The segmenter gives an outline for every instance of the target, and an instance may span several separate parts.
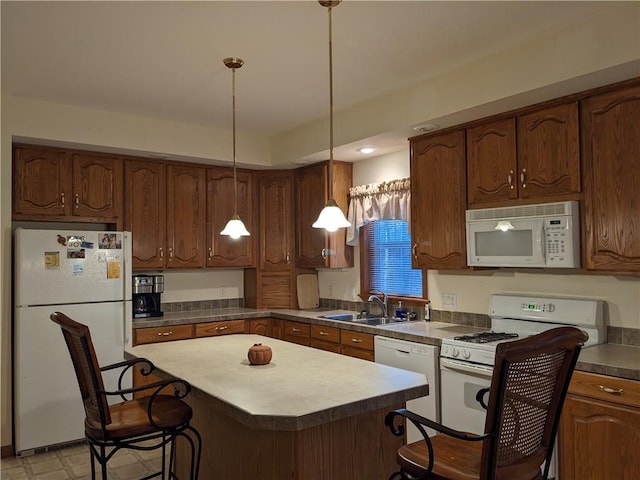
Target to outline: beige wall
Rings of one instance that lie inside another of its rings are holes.
[[[335,145],[343,145],[394,129],[402,131],[416,124],[431,120],[444,126],[545,99],[640,75],[640,3],[627,2],[611,8],[597,17],[551,32],[533,41],[469,65],[461,65],[454,71],[443,73],[412,88],[363,103],[335,113]],[[0,329],[0,421],[0,445],[11,445],[11,214],[11,140],[16,139],[41,139],[106,150],[165,153],[187,159],[227,160],[231,158],[229,133],[204,127],[13,97],[2,92],[2,118],[0,154]],[[634,326],[638,324],[638,282],[607,276],[588,277],[584,276],[559,277],[545,274],[515,274],[509,281],[497,273],[482,277],[429,272],[429,291],[453,293],[458,287],[459,308],[484,313],[487,294],[504,287],[575,293],[575,288],[587,296],[604,296],[612,303],[611,325]],[[327,149],[326,138],[316,132],[326,130],[327,119],[322,119],[270,139],[238,132],[238,162],[260,166],[280,166]],[[328,285],[334,285],[334,292],[350,293],[358,281],[355,268],[341,272],[321,272],[321,288],[324,293]],[[355,176],[368,183],[387,179],[395,173],[384,168],[367,170],[366,163],[357,163]],[[219,272],[207,274],[205,292],[228,286]],[[177,288],[174,298],[185,299],[194,293],[188,288]],[[439,306],[437,298],[433,298],[435,309]]]

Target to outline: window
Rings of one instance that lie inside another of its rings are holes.
[[[382,291],[393,297],[406,297],[423,298],[423,272],[419,269],[411,269],[411,248],[412,244],[407,222],[402,220],[378,220],[370,222],[361,228],[362,239],[360,243],[361,247],[361,283],[364,293],[374,290]]]

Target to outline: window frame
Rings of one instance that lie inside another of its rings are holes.
[[[359,296],[365,303],[366,300],[373,291],[371,287],[370,276],[369,247],[370,239],[369,229],[365,223],[359,230],[359,243],[360,273],[360,292]],[[421,298],[409,296],[389,295],[390,302],[396,303],[401,300],[405,306],[423,306],[428,302],[427,277],[428,269],[421,269],[423,273],[422,278],[422,288],[423,292]]]

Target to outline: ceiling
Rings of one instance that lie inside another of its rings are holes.
[[[236,74],[237,128],[243,131],[269,136],[280,134],[328,115],[329,108],[328,39],[328,12],[315,1],[259,1],[55,2],[17,2],[1,1],[2,28],[2,89],[17,96],[227,129],[231,127],[231,72],[223,65],[223,57],[238,56],[246,63]],[[595,13],[610,2],[556,2],[358,1],[346,1],[333,10],[333,51],[334,107],[336,111],[417,84],[433,76],[478,59],[544,32]],[[381,135],[378,141],[398,145],[397,138]],[[345,153],[341,159],[355,160]]]

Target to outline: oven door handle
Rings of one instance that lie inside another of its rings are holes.
[[[459,371],[472,374],[477,376],[481,376],[487,378],[492,378],[493,369],[492,367],[484,366],[457,361],[441,357],[440,360],[441,368],[448,370],[455,371]]]

